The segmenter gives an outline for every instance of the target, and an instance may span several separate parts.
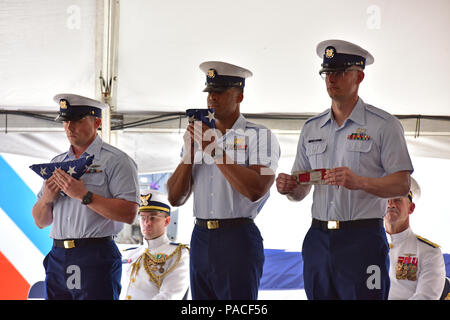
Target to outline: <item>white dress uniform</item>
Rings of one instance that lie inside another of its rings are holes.
[[[123,252],[123,265],[122,290],[120,299],[125,300],[181,300],[186,293],[189,287],[189,250],[187,246],[180,244],[171,243],[165,234],[153,240],[145,240],[145,244],[136,248]]]
[[[443,256],[439,246],[413,233],[410,227],[404,231],[396,234],[391,235],[387,234],[390,245],[389,258],[390,256],[390,271],[389,271],[391,283],[388,300],[438,300],[443,291],[445,280],[445,266]]]

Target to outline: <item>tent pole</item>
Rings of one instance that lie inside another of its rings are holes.
[[[117,67],[117,60],[119,16],[119,10],[120,0],[97,0],[97,41],[96,45],[97,53],[97,71],[99,75],[99,80],[96,86],[96,94],[98,99],[109,105],[109,109],[102,112],[102,124],[101,135],[104,142],[112,143],[111,134],[111,113],[116,110]]]

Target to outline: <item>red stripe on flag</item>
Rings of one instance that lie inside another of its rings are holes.
[[[11,263],[3,254],[0,250],[0,300],[26,300],[27,298],[30,285]]]

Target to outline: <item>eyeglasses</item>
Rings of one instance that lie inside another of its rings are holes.
[[[164,219],[168,216],[166,215],[148,215],[142,216],[144,215],[139,215],[138,218],[140,221],[145,222],[151,222],[153,223],[160,219]]]
[[[320,76],[325,80],[328,76],[332,76],[336,79],[340,79],[344,77],[347,72],[356,71],[360,71],[355,69],[349,69],[351,70],[338,71],[332,72],[334,71],[326,71],[320,72]]]

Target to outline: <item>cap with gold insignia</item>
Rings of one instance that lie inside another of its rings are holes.
[[[252,76],[252,72],[247,69],[229,63],[218,61],[207,61],[200,64],[200,68],[206,75],[206,88],[202,91],[207,92],[222,92],[226,90],[231,87],[244,88],[245,84],[245,79]]]
[[[319,57],[323,58],[322,69],[318,72],[321,73],[326,72],[343,71],[352,66],[357,66],[364,69],[366,65],[371,65],[374,61],[374,57],[366,50],[350,42],[342,40],[326,40],[319,43],[316,48],[316,52]]]
[[[148,193],[140,196],[140,203],[139,212],[155,211],[161,211],[167,213],[169,216],[171,212],[171,207],[170,207],[167,195],[155,190],[152,190]]]
[[[88,115],[100,118],[102,113],[101,110],[107,108],[107,104],[103,103],[99,101],[82,96],[73,94],[58,94],[53,98],[55,102],[59,104],[60,108],[58,117],[54,120],[59,121],[75,121],[79,120]]]

